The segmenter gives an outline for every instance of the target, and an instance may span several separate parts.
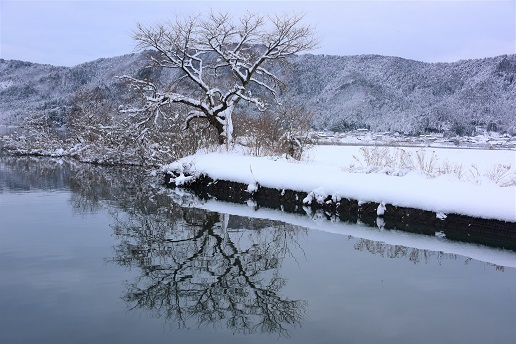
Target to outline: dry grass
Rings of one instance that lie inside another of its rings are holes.
[[[504,187],[511,186],[516,186],[516,171],[511,170],[511,165],[497,164],[492,166],[488,169],[481,172],[474,164],[469,170],[471,174],[473,179],[479,180],[480,179],[485,178],[495,183],[500,186]]]
[[[360,147],[360,156],[353,156],[359,167],[351,166],[350,171],[385,173],[391,175],[404,175],[409,172],[416,171],[430,178],[433,178],[444,175],[452,175],[461,180],[469,181],[478,184],[488,181],[502,187],[512,186],[516,186],[516,170],[509,165],[496,164],[488,169],[482,171],[476,166],[465,167],[461,164],[453,163],[446,160],[440,160],[436,154],[423,149],[418,150],[414,153],[408,152],[401,148],[385,147],[374,146],[376,147]]]

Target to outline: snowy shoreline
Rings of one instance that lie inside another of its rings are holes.
[[[433,212],[439,217],[451,214],[516,223],[516,186],[501,187],[494,184],[485,182],[480,184],[464,181],[450,175],[445,175],[434,178],[428,178],[416,172],[410,172],[401,176],[378,173],[354,173],[348,171],[336,162],[338,155],[332,151],[333,159],[320,159],[321,153],[316,150],[308,161],[300,162],[279,158],[247,156],[239,153],[225,152],[198,153],[164,166],[163,171],[175,176],[167,182],[180,186],[188,183],[200,176],[207,176],[214,180],[230,181],[246,185],[249,196],[259,188],[263,187],[281,190],[291,190],[308,193],[303,202],[306,206],[313,202],[323,203],[330,198],[338,202],[342,199],[351,199],[363,203],[370,202],[382,205],[377,210],[380,216],[386,205],[413,208]],[[504,159],[510,161],[516,152],[510,151]],[[319,147],[316,149],[343,149],[338,147]]]

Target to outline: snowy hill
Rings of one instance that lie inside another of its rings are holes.
[[[411,132],[440,131],[444,129],[452,129],[459,134],[468,134],[477,125],[490,125],[490,129],[516,133],[516,55],[504,56],[484,59],[460,61],[455,63],[425,63],[393,57],[375,56],[370,55],[345,57],[304,55],[294,59],[294,86],[289,95],[299,102],[304,102],[319,114],[316,124],[318,128],[341,130],[367,126],[376,131],[392,131]]]
[[[35,113],[43,112],[49,114],[55,119],[63,119],[68,113],[72,105],[72,97],[78,91],[84,89],[91,89],[98,87],[110,89],[113,99],[120,97],[125,92],[116,76],[124,74],[139,75],[147,63],[143,54],[132,54],[117,57],[97,60],[72,67],[57,67],[13,60],[6,60],[0,59],[0,124],[15,124],[22,118]]]
[[[286,78],[287,87],[281,97],[288,101],[304,105],[315,112],[314,125],[316,129],[344,130],[352,128],[368,127],[376,131],[398,131],[410,134],[435,131],[450,131],[457,134],[471,134],[475,127],[482,126],[494,131],[516,133],[516,55],[508,55],[482,59],[460,61],[453,63],[426,63],[399,58],[373,55],[345,56],[301,55],[293,58],[276,70]],[[156,79],[165,83],[171,73],[147,69],[146,52],[97,60],[69,68],[0,59],[0,124],[16,123],[20,119],[34,112],[45,112],[58,120],[65,118],[72,106],[72,97],[78,90],[99,87],[105,88],[114,102],[123,102],[124,86],[115,76],[125,74]]]

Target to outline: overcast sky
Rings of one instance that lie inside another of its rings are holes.
[[[266,13],[305,13],[305,23],[315,25],[321,47],[311,53],[339,55],[377,54],[395,56],[429,62],[450,62],[462,59],[487,57],[516,53],[516,0],[496,1],[438,1],[267,1],[52,1],[18,1],[0,0],[0,58],[13,59],[57,65],[71,66],[103,57],[110,57],[134,52],[135,44],[131,37],[137,23],[150,24],[210,10],[231,12],[236,16],[246,11]]]

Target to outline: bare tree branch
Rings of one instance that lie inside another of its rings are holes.
[[[315,48],[317,44],[313,27],[302,25],[303,15],[290,15],[264,17],[258,14],[248,13],[236,20],[227,13],[218,13],[210,12],[204,18],[200,15],[150,27],[138,24],[134,37],[139,49],[154,49],[158,56],[150,58],[154,65],[163,68],[180,70],[180,82],[174,83],[180,87],[180,91],[174,92],[160,91],[157,86],[150,82],[126,76],[123,77],[144,95],[146,104],[139,112],[159,114],[158,109],[178,103],[190,107],[192,112],[186,118],[185,128],[189,128],[189,122],[195,118],[203,118],[218,131],[220,143],[231,141],[233,110],[240,100],[256,105],[262,111],[265,107],[263,96],[252,95],[248,90],[250,85],[266,91],[275,99],[280,81],[269,69],[272,62],[284,59],[297,53]]]

